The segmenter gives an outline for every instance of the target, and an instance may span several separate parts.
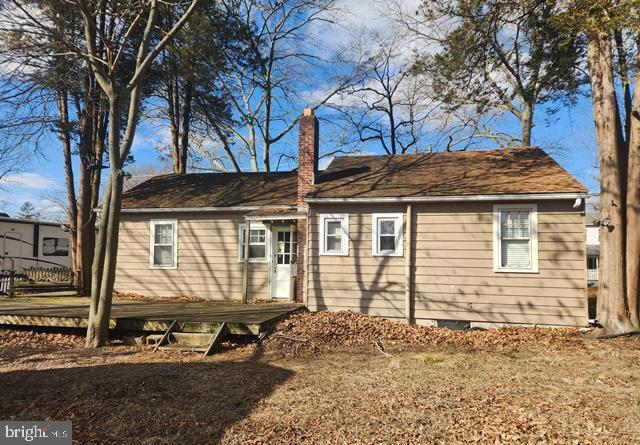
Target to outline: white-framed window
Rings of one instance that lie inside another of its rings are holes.
[[[515,272],[538,273],[538,245],[537,222],[537,204],[516,204],[506,205],[493,205],[493,227],[494,239],[493,244],[494,272]]]
[[[149,268],[177,269],[177,220],[150,220],[150,249]]]
[[[374,256],[403,256],[403,213],[378,213],[372,215],[372,252]]]
[[[268,242],[268,235],[266,226],[258,223],[250,223],[249,246],[249,262],[267,262]],[[239,224],[239,261],[244,261],[245,241],[246,224]]]
[[[320,214],[320,254],[325,255],[348,256],[349,248],[349,214]]]

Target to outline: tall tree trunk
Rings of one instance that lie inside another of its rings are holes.
[[[197,8],[199,0],[192,0],[187,9],[173,27],[165,33],[158,43],[151,49],[152,38],[155,32],[160,4],[160,0],[151,0],[148,4],[148,16],[137,50],[135,68],[130,78],[120,86],[118,80],[124,73],[117,65],[110,65],[111,61],[98,58],[96,53],[95,42],[95,17],[86,7],[82,10],[85,32],[85,41],[92,70],[109,103],[108,146],[109,150],[110,172],[101,208],[101,221],[92,268],[93,275],[86,342],[87,346],[100,347],[107,343],[117,259],[123,184],[123,164],[129,153],[134,139],[139,117],[142,91],[145,86],[145,76],[154,59],[180,30]],[[126,111],[126,127],[121,142],[122,110]],[[128,101],[128,106],[123,108],[124,100]],[[121,48],[127,47],[123,41]]]
[[[90,291],[91,279],[90,270],[90,266],[93,237],[89,232],[93,229],[91,226],[91,177],[90,164],[87,163],[87,158],[81,155],[80,160],[78,184],[78,202],[77,225],[77,243],[76,250],[78,258],[78,264],[79,270],[77,274],[78,281],[77,285],[83,295],[87,295]]]
[[[224,151],[228,159],[232,164],[234,172],[240,172],[242,171],[234,153],[232,148],[233,148],[227,136],[223,130],[213,121],[213,129],[218,138],[221,142]]]
[[[629,141],[631,129],[632,98],[631,93],[631,82],[629,76],[629,70],[626,52],[624,46],[622,31],[616,29],[613,33],[618,59],[617,65],[623,92],[624,118],[624,125],[619,125],[620,134],[619,138],[621,142],[618,148],[619,167],[621,172],[621,201],[626,203],[627,183],[627,177],[629,157]],[[626,221],[626,205],[622,210],[625,214]]]
[[[88,250],[88,273],[90,277],[87,282],[90,290],[93,284],[93,263],[95,255],[96,235],[96,229],[98,216],[94,209],[97,209],[99,205],[102,174],[101,168],[105,150],[105,142],[106,132],[109,120],[108,114],[101,105],[95,114],[94,121],[93,157],[96,168],[92,169],[91,174],[91,196],[89,212],[89,223],[86,228],[87,230]]]
[[[616,51],[618,59],[618,70],[623,91],[625,117],[624,122],[624,132],[625,142],[629,141],[631,121],[632,104],[631,87],[631,83],[629,77],[629,67],[627,61],[626,51],[624,47],[624,41],[621,29],[614,32],[614,38],[616,45]]]
[[[620,166],[621,122],[617,102],[614,79],[611,37],[607,32],[588,35],[588,57],[590,69],[591,87],[596,134],[599,150],[601,190],[600,203],[600,217],[602,221],[608,220],[608,224],[601,227],[600,285],[598,299],[598,319],[607,331],[614,333],[625,332],[632,328],[627,305],[625,275],[625,238],[626,222],[623,209],[625,205]]]
[[[177,79],[175,73],[175,69],[172,69],[167,91],[168,113],[171,133],[172,147],[172,151],[173,173],[180,173],[180,136],[181,118],[180,95],[177,84]]]
[[[396,141],[397,136],[396,135],[396,128],[393,103],[391,96],[388,96],[388,114],[390,133],[390,138],[389,142],[390,144],[391,150],[390,154],[394,155],[397,154]],[[380,136],[384,137],[383,135]]]
[[[68,102],[68,93],[62,89],[58,91],[57,98],[60,128],[60,139],[62,144],[67,198],[67,205],[68,219],[71,236],[72,269],[73,267],[74,277],[78,277],[81,267],[79,263],[79,258],[77,254],[77,239],[78,235],[77,226],[77,217],[78,211],[75,190],[71,148],[71,141]]]
[[[632,110],[629,110],[629,133],[627,148],[627,156],[628,169],[626,203],[627,213],[626,254],[626,264],[628,305],[630,320],[635,329],[640,329],[640,80],[636,79],[634,87]],[[636,48],[640,51],[640,35],[636,42]],[[638,53],[638,62],[640,62],[640,53]]]
[[[182,125],[179,144],[179,171],[176,173],[185,174],[187,171],[187,166],[189,147],[190,128],[193,93],[193,85],[189,80],[185,86],[185,91],[184,104],[182,114]]]
[[[109,98],[109,134],[108,138],[109,154],[111,170],[101,208],[101,221],[97,239],[93,265],[93,277],[88,325],[86,342],[89,347],[99,347],[104,345],[108,342],[109,315],[111,310],[112,294],[115,277],[115,270],[118,242],[121,198],[123,181],[119,150],[120,146],[121,111],[120,105],[121,97],[113,92]]]
[[[77,278],[76,284],[83,295],[88,295],[90,291],[91,275],[91,255],[93,238],[87,228],[90,223],[91,205],[91,184],[92,146],[94,135],[94,120],[93,113],[96,108],[94,104],[92,84],[90,76],[85,76],[83,83],[84,102],[79,94],[74,94],[75,112],[78,119],[79,137],[78,153],[79,161],[78,189],[77,198],[77,230],[76,234],[77,242],[75,251],[77,256],[77,264],[79,268],[76,274]]]
[[[256,143],[255,128],[253,123],[248,123],[249,137],[249,142],[248,146],[250,157],[252,169],[255,173],[256,172],[260,171],[258,166],[258,162],[256,150]]]
[[[535,103],[525,103],[521,116],[521,134],[522,146],[526,147],[531,146],[532,139],[533,116]]]
[[[271,77],[267,76],[266,91],[267,96],[265,102],[265,110],[263,129],[264,127],[264,139],[262,151],[262,166],[266,172],[271,171],[271,103],[272,99],[271,94],[272,89],[270,78]]]

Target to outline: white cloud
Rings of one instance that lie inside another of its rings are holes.
[[[141,122],[136,133],[132,146],[131,151],[135,157],[136,152],[143,151],[152,151],[161,146],[166,146],[171,144],[171,132],[169,126],[167,125],[159,119],[146,122]]]
[[[49,190],[57,188],[58,185],[56,181],[41,175],[34,173],[26,173],[18,173],[6,176],[0,180],[0,186],[19,187],[28,189],[43,190]]]
[[[318,166],[318,170],[322,171],[327,169],[327,168],[331,162],[332,162],[335,157],[336,156],[328,156],[330,157],[326,157],[319,159]]]

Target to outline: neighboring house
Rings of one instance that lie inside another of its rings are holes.
[[[587,272],[587,278],[589,287],[596,287],[599,280],[599,266],[600,244],[599,231],[600,233],[600,227],[598,223],[598,214],[588,212],[586,215],[586,250]]]
[[[0,216],[0,270],[20,270],[32,267],[42,267],[46,268],[61,267],[71,267],[71,258],[69,248],[69,234],[60,223],[13,218]]]
[[[214,299],[275,298],[305,302],[310,310],[352,310],[396,320],[437,325],[455,321],[474,326],[493,326],[506,324],[583,325],[587,324],[584,201],[588,191],[540,148],[526,148],[385,156],[336,157],[325,171],[318,172],[318,121],[310,110],[306,110],[300,121],[298,172],[175,174],[157,176],[124,193],[115,289],[149,295],[198,295]]]

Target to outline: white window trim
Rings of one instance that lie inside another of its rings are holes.
[[[349,214],[319,214],[320,226],[320,255],[327,256],[349,256]],[[332,221],[338,219],[341,223],[341,233],[342,231],[341,247],[341,251],[327,251],[326,246],[325,230],[327,221]]]
[[[149,254],[149,269],[177,269],[178,265],[177,261],[178,241],[178,221],[175,219],[156,219],[150,220]],[[155,226],[160,224],[171,224],[173,228],[173,234],[172,238],[173,242],[173,265],[155,265],[154,262],[155,230]]]
[[[539,273],[538,250],[538,217],[537,204],[502,204],[493,206],[493,272],[526,273]],[[529,268],[524,268],[502,267],[501,230],[501,225],[500,220],[502,211],[512,211],[528,210],[530,213],[530,226],[531,232],[530,247],[531,262]]]
[[[249,258],[249,263],[267,263],[269,259],[270,255],[270,251],[271,245],[270,241],[271,235],[270,231],[266,225],[260,223],[256,223],[252,222],[250,225],[250,229],[261,229],[265,230],[265,258]],[[240,223],[238,231],[238,262],[243,262],[243,247],[242,240],[243,232],[248,224],[245,223]]]
[[[404,214],[400,213],[375,213],[371,215],[372,219],[372,252],[373,256],[395,256],[399,257],[403,256],[403,243],[404,221]],[[396,250],[393,252],[383,252],[379,250],[378,223],[378,219],[396,219],[397,221],[395,228],[395,238]]]

